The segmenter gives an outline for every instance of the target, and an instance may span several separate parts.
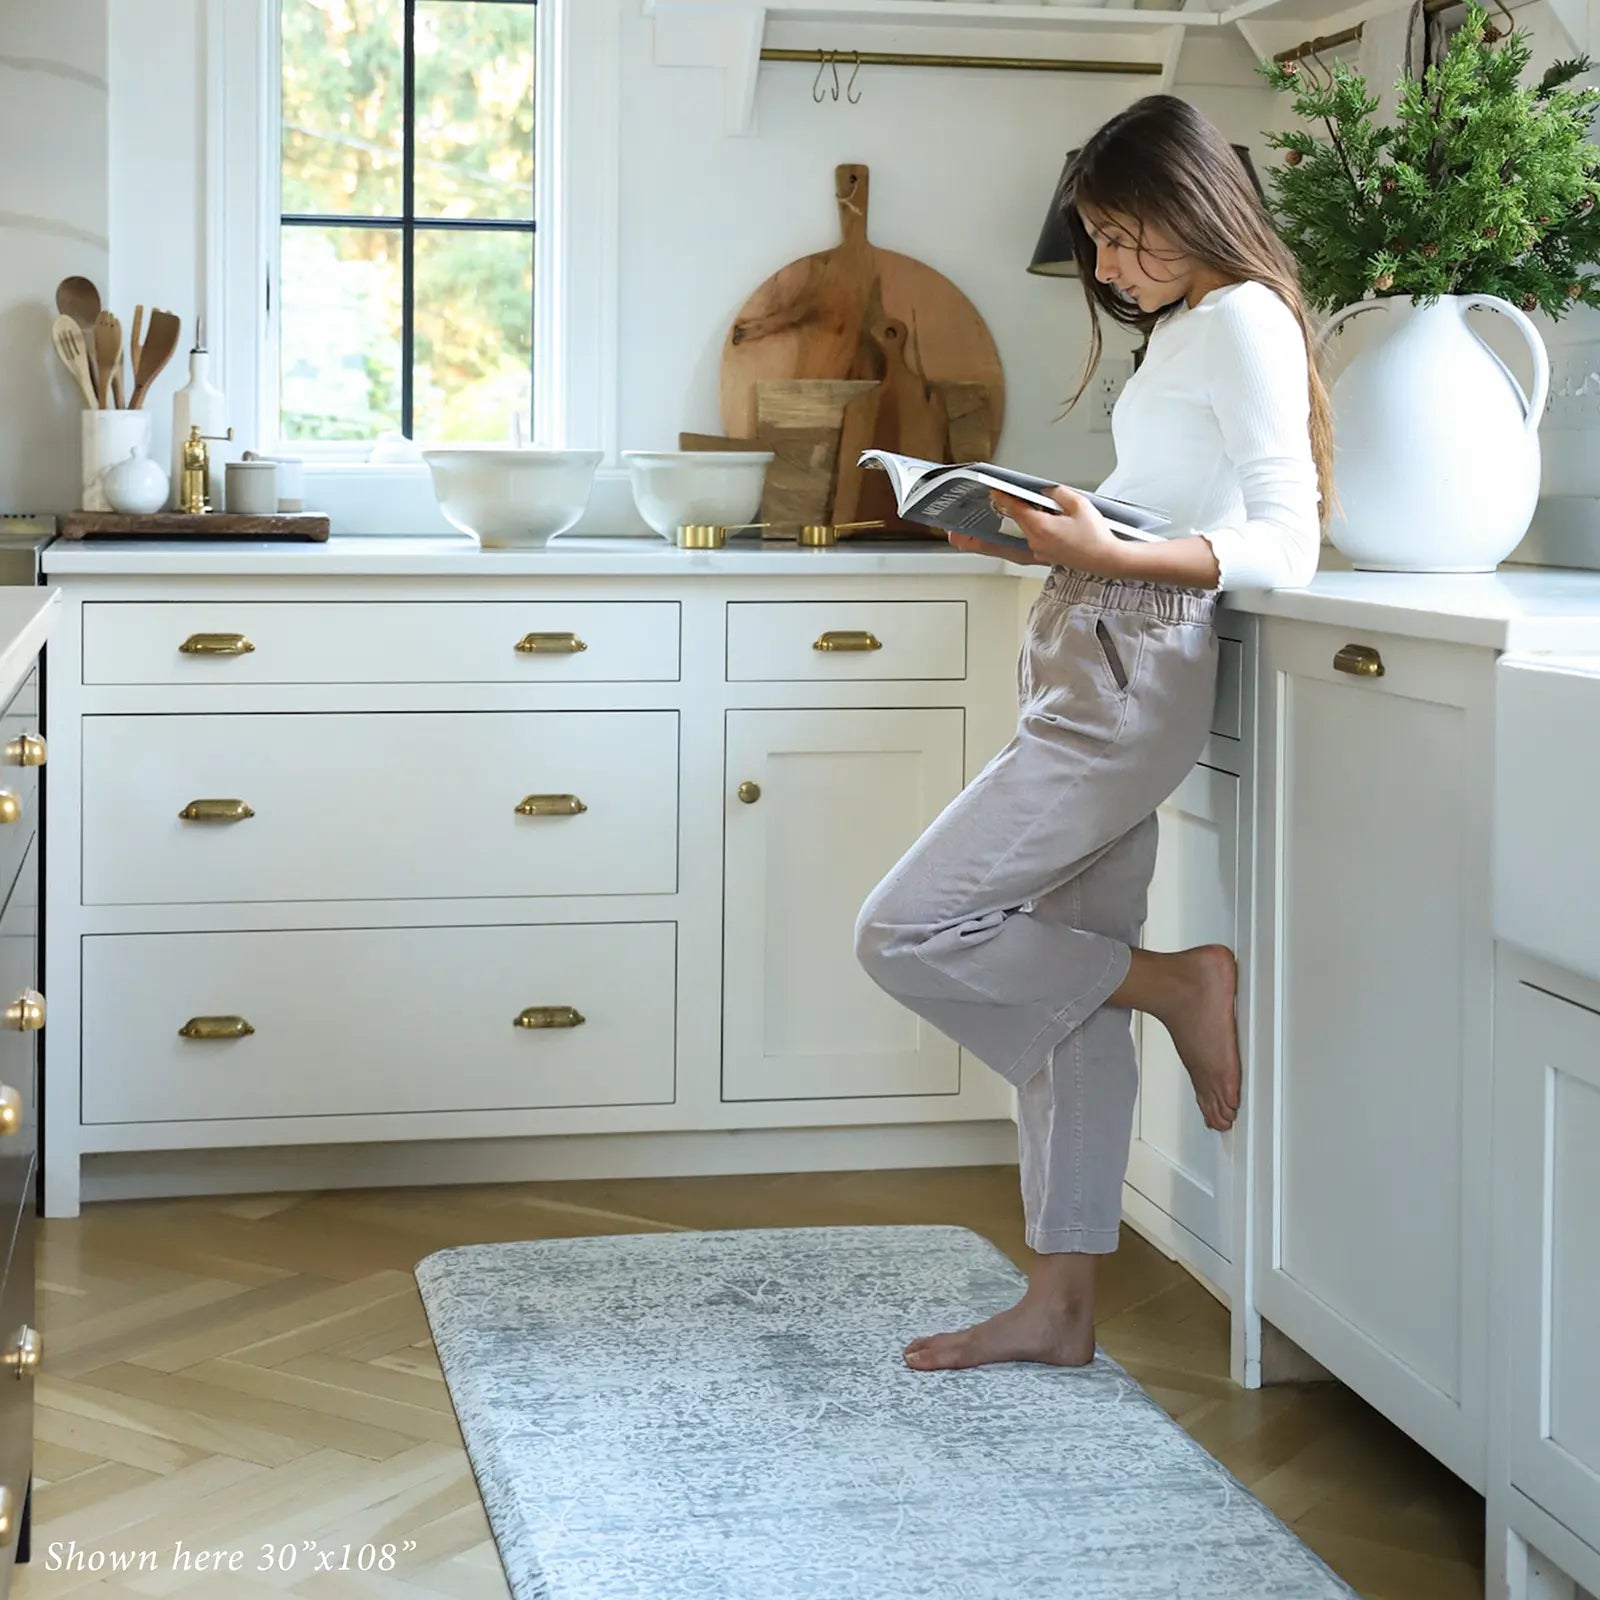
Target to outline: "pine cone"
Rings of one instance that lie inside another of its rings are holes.
[[[1578,209],[1580,213],[1586,214],[1594,208],[1595,200],[1593,195],[1585,195],[1579,204]]]
[[[1424,259],[1433,259],[1437,256],[1439,248],[1436,242],[1430,242],[1422,244],[1420,252]]]
[[[1492,241],[1498,237],[1498,228],[1492,225],[1483,229],[1482,236],[1484,239]]]
[[[1386,292],[1393,287],[1395,281],[1394,274],[1385,272],[1373,280],[1373,289],[1379,293]]]
[[[1525,294],[1521,302],[1521,308],[1526,312],[1533,312],[1539,308],[1539,297],[1531,292]]]
[[[1281,64],[1281,70],[1283,77],[1289,80],[1296,80],[1301,73],[1297,62],[1289,61]]]
[[[1542,215],[1536,220],[1540,226],[1548,226],[1551,220],[1548,215]]]
[[[1490,44],[1497,43],[1503,36],[1502,30],[1492,24],[1487,24],[1484,30],[1484,40]]]
[[[1566,291],[1568,298],[1575,300],[1579,298],[1583,291],[1583,284],[1576,282],[1568,284]]]
[[[1285,156],[1285,161],[1288,166],[1293,167],[1300,165],[1303,159],[1302,153],[1297,150],[1289,150]]]
[[[1395,178],[1391,177],[1382,180],[1381,189],[1384,194],[1392,194],[1396,192],[1398,188],[1398,183]]]

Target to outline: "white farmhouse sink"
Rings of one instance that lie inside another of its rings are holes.
[[[1497,667],[1495,832],[1494,837],[1494,935],[1552,963],[1600,981],[1600,656],[1504,656]]]

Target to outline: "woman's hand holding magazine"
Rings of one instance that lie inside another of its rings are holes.
[[[940,464],[879,450],[867,450],[860,458],[861,464],[879,467],[890,476],[901,516],[945,532],[954,548],[1001,556],[1020,564],[1063,565],[1099,571],[1121,540],[1158,540],[1171,521],[1162,511],[1067,487],[987,463]]]

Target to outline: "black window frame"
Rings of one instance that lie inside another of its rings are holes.
[[[379,228],[401,233],[401,402],[400,431],[407,440],[414,438],[415,242],[417,232],[445,231],[526,234],[532,241],[537,234],[538,109],[535,105],[535,181],[528,219],[416,217],[415,201],[416,114],[415,93],[415,28],[418,0],[403,0],[402,37],[402,200],[401,215],[365,216],[279,212],[279,228],[314,227],[326,229]],[[530,311],[530,331],[536,341],[538,279],[535,271]],[[537,391],[532,365],[539,357],[536,345],[530,340],[530,397]],[[535,11],[539,0],[492,0],[496,4],[521,5]],[[483,0],[428,0],[432,3],[474,4]],[[533,435],[534,420],[530,398],[529,437]],[[277,402],[281,427],[281,386]],[[281,142],[277,158],[281,168],[283,157]],[[538,56],[536,44],[535,69],[537,76]]]

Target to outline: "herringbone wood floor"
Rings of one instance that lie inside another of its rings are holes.
[[[1014,1168],[951,1171],[568,1183],[283,1195],[91,1205],[79,1220],[42,1222],[38,1274],[44,1361],[37,1383],[36,1509],[32,1567],[18,1570],[16,1600],[52,1600],[56,1595],[183,1595],[188,1600],[242,1600],[268,1594],[360,1600],[493,1599],[507,1593],[410,1273],[418,1258],[445,1244],[706,1227],[935,1222],[973,1226],[1023,1262]],[[1244,1393],[1228,1382],[1226,1315],[1186,1274],[1130,1234],[1102,1273],[1100,1340],[1183,1426],[1264,1499],[1369,1600],[1463,1600],[1482,1595],[1482,1502],[1368,1408],[1337,1386]],[[114,1577],[48,1566],[52,1542],[90,1553],[156,1551],[156,1569]],[[191,1550],[242,1551],[240,1572],[174,1571],[175,1541]],[[354,1571],[360,1546],[415,1541],[388,1573]],[[267,1546],[297,1546],[293,1571],[257,1571]],[[332,1552],[335,1570],[314,1571],[317,1557]]]

